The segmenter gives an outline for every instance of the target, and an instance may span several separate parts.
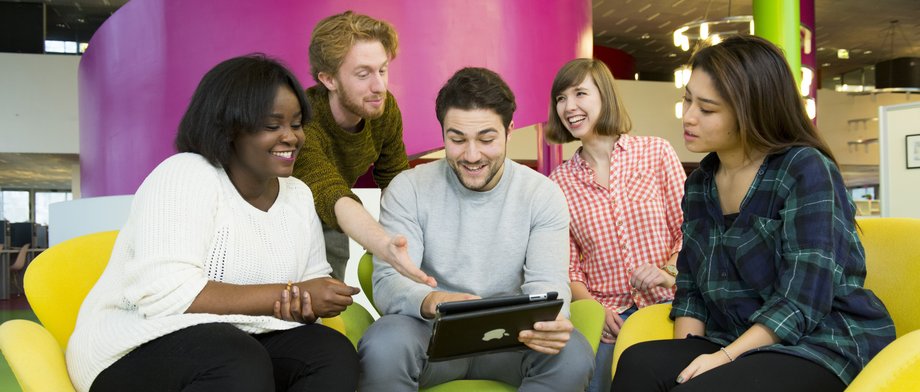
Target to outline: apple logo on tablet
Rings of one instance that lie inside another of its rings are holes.
[[[487,341],[501,339],[505,336],[509,336],[505,329],[497,328],[499,329],[494,329],[487,332],[483,334],[482,340]]]

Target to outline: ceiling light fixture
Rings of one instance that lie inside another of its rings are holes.
[[[705,20],[698,20],[680,26],[673,33],[673,44],[685,51],[705,45],[717,45],[722,42],[723,37],[735,35],[754,35],[755,30],[754,17],[749,15],[739,16],[731,16],[731,2],[729,2],[729,16],[721,19]],[[815,70],[802,65],[801,70],[802,75],[800,87],[800,94],[807,99],[806,106],[809,117],[813,119],[816,111],[814,99],[808,97],[815,79]],[[674,70],[674,83],[677,88],[683,88],[689,81],[691,70],[687,64]],[[811,38],[813,32],[801,25],[802,51],[807,54],[812,53]],[[838,53],[838,58],[848,58],[849,53],[842,49]],[[675,108],[675,115],[679,117],[678,112]],[[831,64],[824,64],[825,68]],[[817,48],[822,51],[825,48]],[[679,101],[676,105],[682,105]]]
[[[681,26],[673,32],[673,42],[675,46],[680,48],[685,51],[689,51],[691,47],[691,42],[700,42],[708,40],[716,40],[720,42],[722,36],[729,35],[753,35],[754,31],[754,25],[753,16],[730,16],[725,18],[714,20],[701,20],[688,23]]]

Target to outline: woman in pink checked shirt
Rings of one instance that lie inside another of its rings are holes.
[[[595,373],[588,391],[607,391],[610,385],[613,349],[622,321],[639,308],[672,300],[675,292],[676,258],[681,246],[682,213],[680,206],[686,175],[674,150],[667,141],[656,137],[630,136],[631,122],[615,87],[613,75],[602,61],[591,59],[576,59],[564,65],[557,74],[552,86],[547,139],[558,144],[580,139],[582,145],[572,158],[554,170],[550,176],[565,192],[571,217],[570,236],[570,275],[573,300],[594,298],[607,308],[606,322],[597,355]]]

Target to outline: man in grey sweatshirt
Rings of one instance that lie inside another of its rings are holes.
[[[494,379],[516,386],[523,391],[584,391],[593,368],[593,349],[567,318],[571,296],[567,278],[569,218],[565,198],[556,184],[533,170],[506,159],[506,143],[515,108],[514,95],[497,73],[481,68],[465,68],[457,72],[438,93],[436,111],[444,137],[446,158],[401,173],[391,182],[382,199],[380,222],[387,231],[404,233],[413,245],[409,253],[423,271],[438,281],[437,289],[413,281],[400,274],[387,263],[375,258],[373,279],[375,303],[384,316],[371,325],[358,346],[362,367],[359,389],[363,391],[412,391],[459,379]],[[488,354],[441,362],[429,362],[425,354],[437,303],[523,293],[532,294],[556,291],[566,302],[557,320],[536,323],[533,329],[521,332],[517,338],[531,349]]]

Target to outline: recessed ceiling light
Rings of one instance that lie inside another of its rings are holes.
[[[872,50],[867,50],[863,53],[867,55],[869,54],[872,54],[873,53]]]
[[[645,33],[640,36],[641,39],[649,39],[650,37],[651,36],[647,33]]]
[[[822,67],[827,67],[831,65],[830,63],[824,63],[823,62]]]
[[[837,52],[837,58],[840,59],[849,59],[849,54],[848,50],[844,49],[838,49]]]
[[[668,57],[673,58],[673,57],[677,57],[677,55],[673,53],[668,54]]]

